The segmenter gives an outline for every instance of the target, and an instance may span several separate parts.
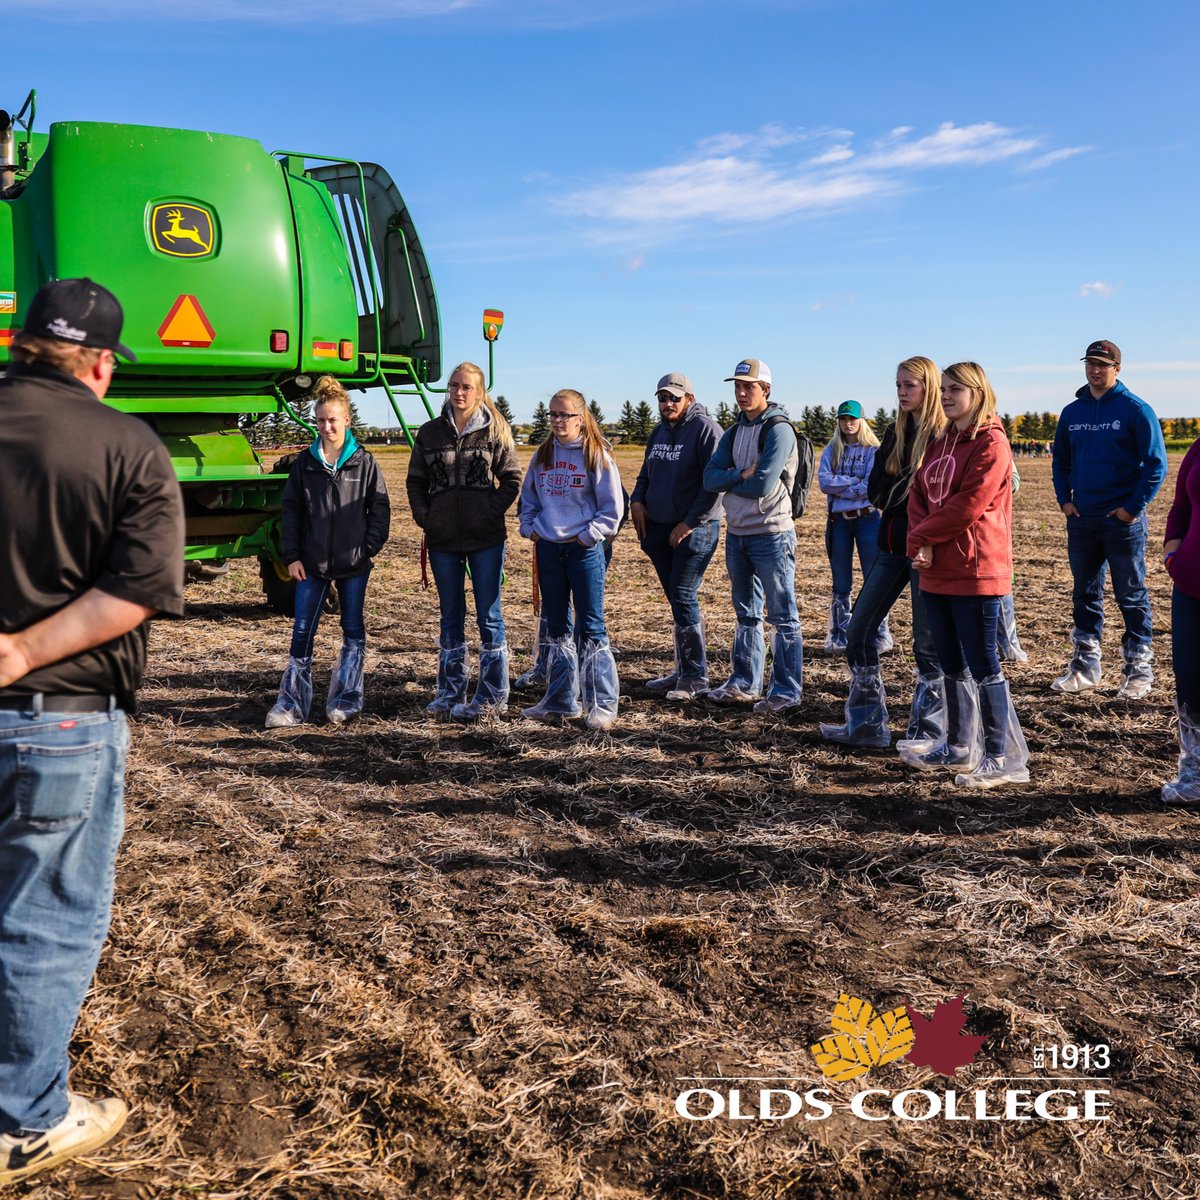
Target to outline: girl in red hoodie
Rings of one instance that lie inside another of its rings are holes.
[[[942,406],[948,421],[945,431],[929,447],[909,493],[908,552],[919,575],[922,597],[944,675],[947,724],[945,736],[936,741],[901,741],[898,746],[902,759],[922,769],[957,768],[956,785],[981,788],[1028,780],[1028,752],[995,649],[1001,597],[1011,589],[1012,451],[996,413],[996,396],[981,366],[967,361],[946,368],[941,379]]]

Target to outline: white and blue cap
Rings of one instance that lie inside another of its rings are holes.
[[[772,381],[770,368],[765,363],[758,359],[748,358],[739,362],[736,367],[732,376],[726,378],[724,382],[758,382],[762,384],[770,385]]]

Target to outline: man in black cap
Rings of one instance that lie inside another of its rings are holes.
[[[145,662],[147,617],[182,612],[183,518],[180,489],[164,447],[148,425],[101,403],[111,383],[116,353],[132,362],[135,357],[120,341],[123,312],[113,294],[86,278],[51,282],[35,295],[12,345],[12,360],[0,385],[0,619],[0,1186],[95,1149],[113,1137],[124,1123],[127,1108],[119,1098],[89,1099],[67,1090],[68,1044],[108,929],[116,852],[123,826],[124,767],[128,743],[125,712],[132,707]]]
[[[1067,552],[1073,580],[1073,655],[1065,673],[1051,683],[1052,690],[1071,693],[1090,689],[1099,683],[1105,571],[1110,572],[1116,601],[1124,619],[1122,681],[1117,694],[1132,701],[1146,696],[1153,685],[1150,600],[1145,581],[1145,555],[1148,532],[1146,509],[1166,477],[1167,461],[1161,427],[1151,407],[1120,383],[1121,351],[1111,340],[1092,341],[1084,356],[1086,382],[1060,416],[1054,442],[1052,470],[1056,498],[1067,520]]]

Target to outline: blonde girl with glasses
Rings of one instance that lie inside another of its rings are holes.
[[[546,693],[539,703],[523,710],[525,716],[540,720],[582,716],[586,728],[609,729],[616,721],[619,692],[616,664],[611,650],[604,615],[606,562],[603,543],[618,532],[624,504],[619,471],[581,392],[564,388],[553,395],[549,408],[551,432],[534,455],[523,481],[519,508],[521,535],[533,541],[549,640]],[[575,614],[575,638],[568,631],[568,608],[573,603]]]

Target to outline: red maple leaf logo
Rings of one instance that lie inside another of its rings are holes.
[[[915,1045],[907,1056],[908,1061],[917,1066],[925,1066],[952,1078],[959,1067],[973,1063],[987,1037],[962,1034],[966,1019],[963,1011],[964,993],[952,1001],[936,1005],[932,1018],[926,1018],[916,1011],[910,1003],[905,1006],[915,1034]]]

